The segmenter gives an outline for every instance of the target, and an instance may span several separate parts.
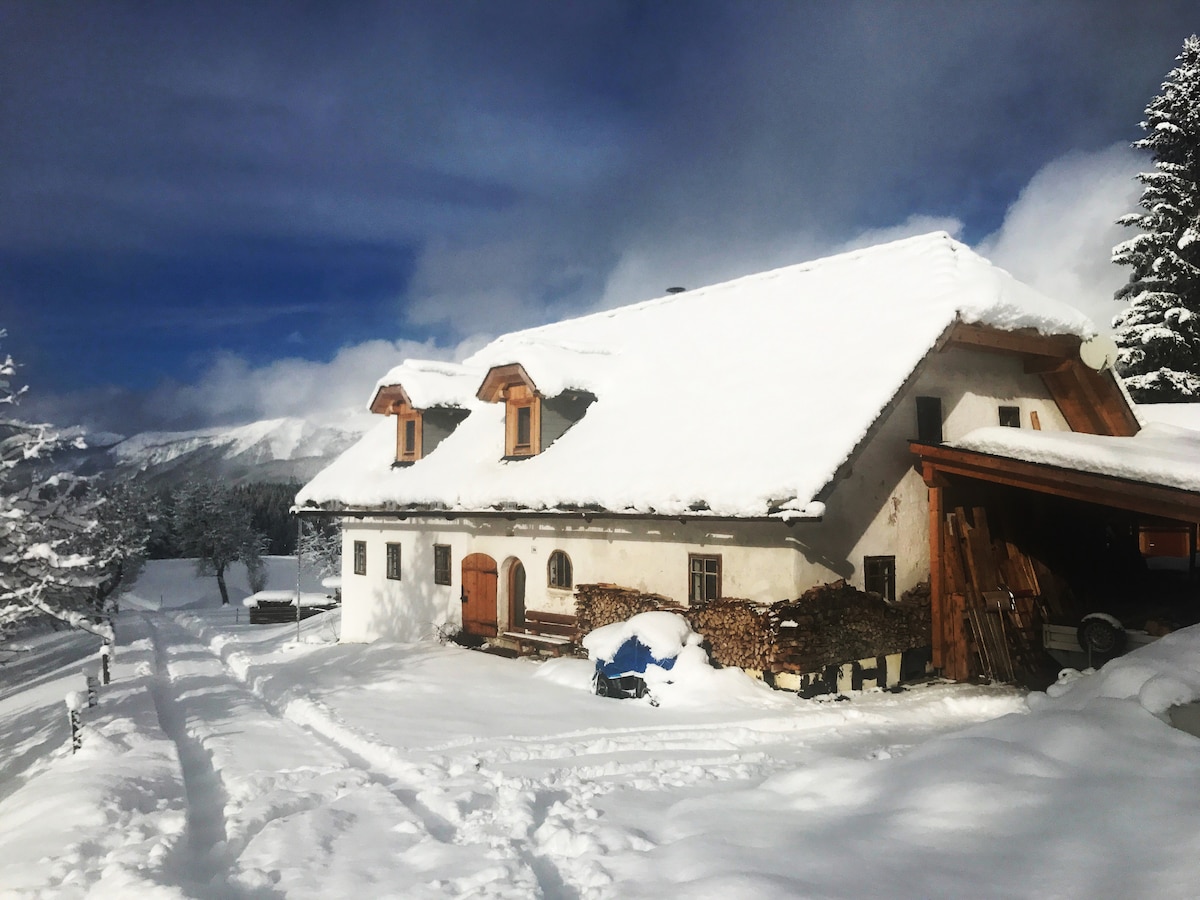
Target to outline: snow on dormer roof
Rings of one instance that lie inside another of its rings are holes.
[[[360,509],[430,507],[449,510],[588,508],[628,514],[701,514],[743,517],[820,514],[817,497],[916,367],[955,322],[1087,337],[1096,331],[1085,315],[1022,284],[944,233],[933,233],[502,336],[467,360],[465,366],[480,373],[472,393],[490,367],[520,363],[544,397],[569,389],[585,390],[597,398],[579,422],[536,457],[505,463],[503,404],[477,408],[432,454],[408,469],[391,469],[394,434],[381,425],[303,489],[297,501]]]
[[[469,406],[483,372],[474,368],[450,362],[427,360],[407,360],[378,380],[368,402],[368,408],[375,412],[382,412],[377,401],[388,396],[398,396],[401,391],[414,409],[426,409],[437,406],[464,408]]]

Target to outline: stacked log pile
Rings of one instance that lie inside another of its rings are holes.
[[[928,584],[916,588],[894,605],[840,581],[812,588],[797,599],[768,604],[733,598],[722,598],[689,608],[663,597],[613,585],[582,585],[577,588],[577,615],[581,634],[645,611],[666,610],[682,614],[696,632],[704,636],[711,658],[718,664],[768,672],[814,673],[827,666],[930,646],[930,609]]]
[[[684,613],[685,609],[679,604],[665,597],[607,583],[576,585],[576,612],[578,633],[584,635],[597,628],[627,619],[639,613],[657,610],[667,610]]]
[[[771,672],[775,655],[777,631],[772,620],[773,606],[754,603],[745,599],[720,598],[683,611],[695,631],[704,636],[709,647],[710,657],[721,665]]]
[[[805,673],[818,671],[825,666],[928,646],[931,641],[929,592],[927,585],[906,594],[898,603],[890,604],[877,595],[863,592],[842,581],[811,588],[796,600],[773,604],[770,618],[775,644],[771,669],[777,672]]]

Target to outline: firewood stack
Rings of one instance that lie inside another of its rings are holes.
[[[930,611],[928,586],[908,592],[897,604],[889,604],[880,596],[859,591],[843,580],[809,589],[797,600],[774,604],[771,608],[771,627],[776,639],[771,669],[777,672],[813,673],[826,666],[928,646],[930,642]]]
[[[667,598],[609,584],[578,585],[576,612],[581,634],[644,611],[667,610],[684,615],[696,632],[704,636],[712,659],[718,664],[768,672],[817,672],[828,666],[930,645],[930,609],[928,584],[917,587],[894,605],[840,581],[812,588],[798,599],[768,604],[725,597],[687,608]]]
[[[668,598],[608,583],[576,585],[576,612],[578,633],[584,635],[597,628],[627,619],[642,612],[661,610],[686,613],[686,608]]]
[[[766,671],[771,670],[775,654],[776,632],[772,618],[772,606],[740,599],[720,598],[688,609],[684,612],[696,632],[704,636],[710,648],[710,657],[722,665]]]

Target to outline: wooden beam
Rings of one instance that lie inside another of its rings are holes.
[[[1027,356],[1024,361],[1024,373],[1029,374],[1035,374],[1042,375],[1066,371],[1071,365],[1071,360],[1065,357],[1039,356]]]
[[[943,623],[945,600],[944,550],[945,546],[944,530],[944,487],[931,485],[928,491],[928,504],[930,551],[931,634],[932,642],[932,665],[940,670],[943,666],[944,642],[944,627]]]
[[[959,322],[953,329],[949,339],[950,343],[987,350],[1045,357],[1072,358],[1077,357],[1081,339],[1072,335],[1044,335],[1033,329],[1024,329],[1009,331],[978,325],[973,325]]]
[[[1130,436],[1137,433],[1140,427],[1134,414],[1111,372],[1098,373],[1090,369],[1081,362],[1072,360],[1065,368],[1052,372],[1042,373],[1042,379],[1073,431],[1085,433]]]
[[[1073,370],[1069,367],[1063,371],[1042,374],[1042,380],[1072,431],[1090,434],[1099,434],[1105,431],[1104,423],[1097,413],[1094,406],[1086,400]]]
[[[1176,488],[986,454],[939,445],[914,445],[911,450],[936,473],[969,478],[1163,518],[1186,522],[1200,522],[1200,493]]]

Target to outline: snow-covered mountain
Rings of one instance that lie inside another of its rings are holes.
[[[116,435],[84,434],[88,449],[69,451],[75,466],[83,473],[135,479],[157,485],[168,485],[194,479],[205,480],[217,478],[238,482],[306,481],[360,437],[372,423],[369,417],[349,417],[330,423],[294,418],[271,419],[233,427],[218,427],[176,432],[143,432],[124,439]]]

